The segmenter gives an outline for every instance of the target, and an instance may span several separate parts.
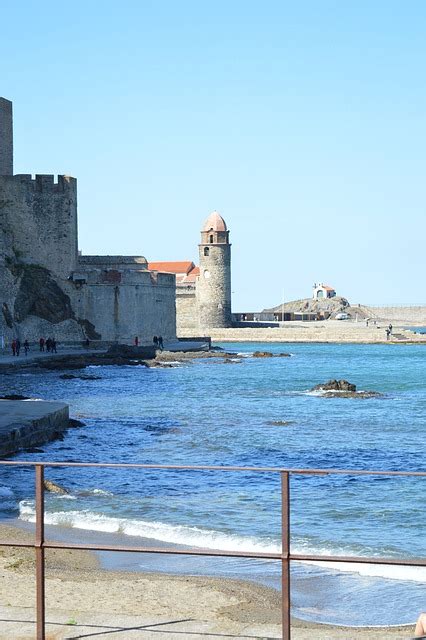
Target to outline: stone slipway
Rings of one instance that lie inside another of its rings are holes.
[[[56,438],[69,427],[69,408],[67,404],[60,402],[56,402],[32,400],[0,400],[0,458],[16,453],[20,450],[41,445]]]

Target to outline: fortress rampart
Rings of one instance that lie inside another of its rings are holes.
[[[96,255],[78,255],[78,264],[88,268],[92,266],[95,267],[109,269],[118,269],[122,268],[140,270],[148,269],[148,262],[146,258],[142,256],[129,256],[113,255],[115,256],[108,255],[104,256]]]
[[[3,236],[0,240],[0,249],[2,254],[10,254],[24,262],[44,266],[59,276],[67,279],[76,266],[77,256],[77,180],[69,176],[37,175],[33,178],[30,174],[0,176],[0,230]]]

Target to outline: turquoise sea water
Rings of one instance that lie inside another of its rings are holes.
[[[70,402],[72,415],[85,421],[85,427],[69,431],[64,440],[42,447],[43,453],[22,452],[17,459],[273,467],[426,470],[424,458],[426,391],[426,350],[422,345],[250,344],[221,345],[234,352],[237,362],[225,363],[220,359],[203,359],[164,370],[139,367],[97,367],[86,370],[102,377],[99,381],[61,380],[58,372],[18,373],[0,376],[0,394],[10,392]],[[246,473],[79,470],[54,469],[48,477],[69,487],[71,497],[46,496],[47,521],[63,532],[72,529],[93,537],[90,531],[119,533],[126,541],[199,546],[217,549],[278,551],[280,542],[280,488],[278,475]],[[291,544],[294,553],[426,557],[426,544],[423,528],[423,499],[426,479],[343,476],[292,477]],[[292,573],[294,615],[331,623],[394,624],[413,621],[420,609],[424,609],[426,569],[295,563]],[[247,560],[207,561],[139,556],[125,559],[130,569],[145,568],[167,571],[200,572],[244,577],[279,587],[279,563]],[[33,521],[33,473],[29,470],[1,469],[3,515]],[[383,397],[367,399],[330,398],[308,393],[310,388],[331,378],[347,378],[359,388],[380,391]],[[249,355],[256,350],[292,353],[292,358],[256,359]]]

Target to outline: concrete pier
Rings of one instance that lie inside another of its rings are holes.
[[[53,402],[33,400],[0,400],[0,458],[16,453],[20,450],[41,445],[54,439],[69,427],[69,408],[67,404],[60,402]]]

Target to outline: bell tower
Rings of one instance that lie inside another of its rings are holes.
[[[197,283],[197,297],[199,324],[201,329],[230,327],[232,323],[231,308],[231,245],[229,241],[229,232],[225,222],[218,212],[214,211],[206,220],[201,231],[201,242],[199,246],[199,258],[200,272]]]

